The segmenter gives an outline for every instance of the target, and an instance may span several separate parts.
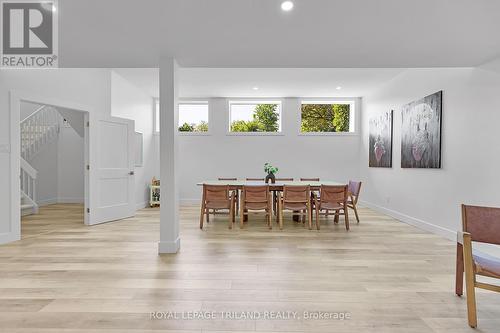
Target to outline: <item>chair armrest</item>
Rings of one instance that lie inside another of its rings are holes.
[[[470,242],[471,240],[471,234],[467,232],[459,231],[457,233],[457,243],[464,245],[464,241],[467,241],[467,238]]]

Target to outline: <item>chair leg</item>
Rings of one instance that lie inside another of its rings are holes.
[[[475,328],[477,325],[476,300],[475,299],[475,275],[473,269],[473,263],[471,253],[468,253],[468,251],[464,251],[465,272],[466,288],[467,306],[468,316],[468,320],[469,326]]]
[[[353,207],[352,205],[354,211],[357,222],[358,223],[360,222],[357,210],[356,204],[353,203]]]
[[[316,223],[317,230],[320,230],[319,213],[319,208],[317,207],[315,207],[315,211]]]
[[[210,211],[210,209],[206,209],[206,222],[209,223],[210,221],[209,217]]]
[[[463,279],[464,271],[463,252],[463,248],[462,244],[458,243],[457,242],[456,257],[456,287],[455,289],[456,295],[461,296],[463,295]]]
[[[339,210],[335,210],[334,223],[337,224],[338,224],[339,220]]]
[[[200,213],[200,229],[203,229],[204,216],[205,212],[205,205],[203,201],[202,203]]]
[[[278,201],[279,221],[279,226],[280,230],[283,230],[283,210],[280,197],[278,197]]]
[[[233,224],[235,219],[234,212],[234,201],[232,198],[230,205],[229,211],[228,226],[229,229],[232,229]]]
[[[238,189],[234,192],[236,193],[235,198],[236,209],[235,213],[238,214],[239,212],[240,201],[239,199],[240,195],[239,197],[239,191]]]
[[[344,212],[345,222],[346,230],[349,230],[349,223],[348,208],[344,206]]]
[[[307,210],[307,214],[308,224],[309,230],[312,230],[312,216],[311,207],[309,203],[307,208],[306,212]]]
[[[244,213],[244,205],[242,202],[240,205],[240,229],[243,229],[244,221],[245,214]]]

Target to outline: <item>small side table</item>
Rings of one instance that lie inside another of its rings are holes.
[[[150,185],[150,207],[159,206],[160,206],[160,185]]]

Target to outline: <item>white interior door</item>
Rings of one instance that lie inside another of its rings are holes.
[[[135,184],[134,169],[135,156],[134,149],[134,121],[115,117],[97,120],[97,131],[92,131],[99,139],[93,142],[96,152],[94,163],[95,167],[90,165],[91,184],[90,188],[91,206],[88,212],[88,224],[97,224],[122,219],[133,216],[135,212],[134,185]]]

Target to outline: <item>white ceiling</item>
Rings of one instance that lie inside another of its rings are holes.
[[[354,97],[365,96],[367,93],[390,80],[403,71],[403,69],[344,69],[320,68],[316,69],[300,68],[180,68],[178,81],[179,85],[179,95],[184,98],[205,97]],[[153,97],[159,97],[159,69],[126,69],[113,69],[120,75]],[[253,90],[256,86],[259,90]],[[337,90],[339,86],[343,89]]]
[[[294,0],[295,10],[286,13],[280,10],[281,0],[105,0],[86,0],[82,1],[59,1],[59,34],[60,66],[68,67],[158,67],[159,56],[174,56],[184,67],[302,67],[379,68],[475,66],[500,55],[500,1],[486,0]]]

